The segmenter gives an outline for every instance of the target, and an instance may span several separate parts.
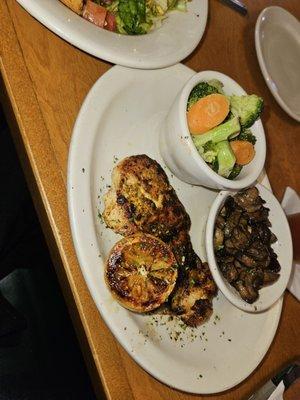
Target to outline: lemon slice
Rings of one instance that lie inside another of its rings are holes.
[[[167,300],[175,285],[177,277],[177,265],[176,260],[169,246],[157,238],[149,234],[138,233],[121,240],[115,244],[110,253],[106,265],[105,277],[108,286],[116,300],[123,306],[133,311],[141,313],[153,310],[158,307]]]

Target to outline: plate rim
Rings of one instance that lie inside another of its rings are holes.
[[[300,123],[300,115],[295,114],[285,102],[281,96],[278,91],[274,90],[272,83],[274,82],[272,78],[267,69],[264,57],[262,51],[262,49],[260,37],[260,33],[262,25],[262,21],[265,15],[274,9],[278,12],[284,13],[290,17],[288,18],[296,19],[295,16],[282,7],[278,6],[269,6],[262,10],[257,19],[255,27],[255,45],[257,57],[259,64],[261,70],[266,83],[269,89],[277,102],[284,111],[291,117]]]
[[[101,85],[103,77],[112,74],[118,69],[131,69],[117,65],[111,68],[97,80],[88,93],[84,100],[76,120],[73,130],[69,150],[67,177],[67,186],[68,204],[69,218],[73,241],[76,254],[79,264],[81,272],[83,275],[91,296],[104,322],[117,341],[143,370],[156,379],[171,388],[188,393],[200,395],[213,394],[221,393],[227,390],[232,389],[249,377],[258,366],[266,355],[274,339],[282,313],[283,296],[272,306],[278,308],[276,316],[272,321],[273,330],[270,336],[266,346],[257,359],[255,367],[245,375],[238,380],[233,384],[228,385],[217,391],[205,390],[202,389],[198,391],[190,390],[186,387],[181,387],[173,385],[162,378],[154,371],[147,368],[138,354],[130,352],[129,342],[120,335],[118,329],[114,327],[102,311],[98,303],[94,297],[93,291],[90,286],[88,274],[83,266],[84,264],[81,253],[76,250],[80,247],[79,244],[77,230],[74,216],[76,207],[72,194],[73,171],[70,169],[75,155],[75,145],[77,137],[80,133],[78,126],[80,124],[81,116],[85,114],[86,107],[98,89],[98,85]],[[169,68],[180,67],[178,68],[187,69],[195,74],[196,72],[190,68],[180,63]],[[143,72],[152,72],[148,70]]]
[[[199,44],[204,34],[207,25],[209,5],[208,0],[201,0],[203,9],[202,11],[203,17],[203,23],[197,33],[197,40],[190,46],[185,47],[185,50],[175,54],[166,61],[163,59],[155,59],[155,57],[149,55],[146,59],[132,58],[132,55],[120,55],[115,50],[112,54],[106,45],[102,46],[100,42],[98,47],[89,46],[89,44],[81,35],[77,41],[72,37],[72,32],[67,30],[66,32],[58,27],[57,24],[50,19],[47,19],[43,13],[39,14],[39,9],[41,7],[36,0],[16,0],[28,13],[47,28],[66,41],[77,48],[94,56],[101,60],[126,67],[144,69],[158,69],[168,67],[176,64],[188,57],[195,49]],[[80,17],[70,9],[69,11]]]

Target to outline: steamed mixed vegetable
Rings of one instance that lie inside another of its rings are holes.
[[[260,116],[263,108],[263,99],[255,95],[246,95],[240,96],[234,95],[228,96],[223,93],[223,84],[217,80],[212,80],[207,82],[201,82],[194,87],[189,96],[187,104],[187,123],[194,143],[199,153],[209,166],[216,172],[223,177],[230,179],[236,178],[239,174],[244,166],[250,163],[253,159],[255,155],[255,146],[256,139],[251,130],[249,129]]]
[[[186,11],[187,3],[188,0],[87,0],[83,8],[82,16],[91,22],[102,28],[119,33],[133,35],[146,34],[151,30],[159,26],[164,18],[165,18],[168,11],[173,10]]]

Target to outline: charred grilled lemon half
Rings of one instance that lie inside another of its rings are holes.
[[[106,264],[105,279],[113,295],[120,304],[132,311],[139,312],[147,312],[159,307],[163,303],[167,300],[175,285],[177,277],[177,265],[176,260],[169,246],[157,238],[149,234],[138,233],[121,240],[115,244],[110,253]]]

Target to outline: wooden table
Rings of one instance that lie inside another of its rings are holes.
[[[98,397],[116,400],[151,400],[230,399],[242,399],[246,397],[284,364],[300,354],[300,305],[288,292],[285,297],[282,316],[276,337],[268,353],[261,364],[249,378],[233,389],[223,394],[212,396],[191,396],[169,388],[154,379],[141,369],[119,345],[103,322],[94,304],[80,271],[74,250],[69,226],[66,197],[66,175],[68,151],[73,124],[84,98],[94,82],[112,66],[96,59],[73,47],[52,33],[35,20],[13,0],[0,0],[0,41],[1,97],[45,235],[47,240],[66,301],[71,314]],[[254,48],[254,25],[259,12],[268,5],[282,5],[299,18],[300,14],[299,0],[272,1],[268,0],[244,0],[249,10],[249,17],[244,17],[215,0],[211,0],[208,24],[203,38],[199,46],[184,63],[195,70],[215,69],[233,77],[249,92],[257,93],[265,99],[266,106],[263,118],[268,144],[266,169],[275,193],[280,200],[286,186],[290,185],[300,193],[300,126],[283,112],[271,95],[260,72]]]

